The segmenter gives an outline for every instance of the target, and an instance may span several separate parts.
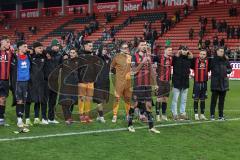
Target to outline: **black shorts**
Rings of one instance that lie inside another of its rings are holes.
[[[158,89],[157,96],[161,98],[162,97],[169,97],[170,91],[170,82],[158,81]]]
[[[0,97],[7,97],[9,93],[9,81],[7,80],[0,80]]]
[[[59,97],[59,103],[60,105],[64,105],[69,106],[77,104],[78,100],[78,97],[73,95],[68,95],[60,94]]]
[[[28,82],[26,81],[27,82],[23,81],[25,82],[19,81],[21,82],[16,82],[15,97],[17,101],[22,100],[24,102],[26,102],[28,95]]]
[[[136,86],[138,87],[134,87],[133,94],[133,101],[143,102],[148,101],[152,101],[152,87],[150,86]]]
[[[93,102],[98,104],[103,103],[108,103],[109,99],[109,97],[110,93],[109,95],[110,90],[109,92],[110,88],[108,87],[104,87],[100,88],[94,88]]]
[[[207,82],[200,83],[194,82],[193,90],[193,94],[192,96],[194,100],[205,100],[207,97]]]

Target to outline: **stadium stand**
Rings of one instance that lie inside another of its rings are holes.
[[[149,10],[134,12],[129,12],[126,14],[120,14],[112,13],[112,22],[106,23],[105,13],[97,14],[96,19],[99,23],[99,29],[92,33],[92,34],[85,37],[86,40],[91,40],[96,41],[97,46],[102,43],[112,43],[113,38],[103,39],[103,29],[109,30],[111,26],[115,26],[116,32],[114,38],[128,41],[133,40],[133,37],[143,37],[144,23],[148,21],[152,22],[152,28],[156,28],[157,32],[159,33],[161,29],[161,19],[163,13],[167,13],[167,18],[172,18],[176,10],[181,9],[181,21],[161,37],[158,38],[157,42],[160,46],[164,46],[167,39],[170,39],[174,50],[178,48],[180,44],[185,44],[195,53],[198,48],[197,44],[199,39],[198,33],[200,28],[198,20],[200,15],[208,18],[207,31],[203,39],[211,39],[217,32],[218,38],[225,38],[225,44],[230,48],[234,49],[238,46],[239,40],[237,39],[227,39],[226,33],[218,33],[217,30],[213,30],[211,26],[211,18],[214,17],[217,21],[224,20],[231,26],[238,26],[239,24],[240,16],[234,17],[230,17],[228,11],[232,4],[221,5],[223,4],[218,4],[214,5],[205,5],[201,6],[196,10],[190,9],[190,14],[186,17],[183,16],[183,7],[167,7],[149,11]],[[61,39],[61,36],[69,32],[79,32],[83,31],[85,26],[92,21],[92,20],[85,16],[76,14],[77,15],[59,16],[54,16],[34,18],[18,19],[9,19],[8,22],[12,29],[5,29],[4,26],[0,26],[0,32],[11,36],[11,38],[16,39],[15,31],[23,32],[26,40],[30,44],[37,40],[41,41],[44,45],[48,45],[53,38]],[[37,28],[37,34],[33,34],[27,29],[34,24]],[[189,40],[188,32],[191,27],[194,29],[194,35],[193,40]],[[129,17],[133,17],[133,22],[129,24],[124,23]],[[234,6],[240,8],[239,4]]]

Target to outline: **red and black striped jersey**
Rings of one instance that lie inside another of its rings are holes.
[[[7,80],[9,79],[10,69],[11,61],[13,53],[13,50],[9,49],[10,50],[4,50],[6,51],[0,50],[0,80]]]
[[[157,62],[157,76],[160,81],[162,81],[169,82],[171,78],[171,73],[172,61],[172,57],[166,57],[163,55],[160,56],[154,61]]]
[[[208,75],[209,63],[208,59],[205,59],[201,60],[200,58],[196,58],[194,64],[194,78],[195,82],[198,82],[199,83],[208,81]]]
[[[144,64],[141,68],[134,76],[134,86],[147,86],[151,85],[151,66],[152,66],[151,62],[147,62],[149,63]],[[132,66],[133,64],[135,68],[136,67],[141,63],[145,56],[144,55],[142,56],[137,52],[133,55],[132,60]]]

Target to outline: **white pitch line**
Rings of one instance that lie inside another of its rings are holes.
[[[116,132],[121,131],[125,131],[128,129],[124,128],[119,128],[115,129],[111,129],[95,130],[91,131],[75,132],[64,133],[56,134],[43,135],[37,136],[22,137],[10,138],[6,138],[0,139],[0,142],[14,141],[21,140],[28,140],[44,138],[59,137],[69,136],[76,135],[86,135],[100,133]],[[182,122],[170,124],[157,125],[154,127],[159,128],[165,127],[178,126],[189,125],[200,124],[216,122],[220,122],[218,121],[198,121],[196,122]],[[234,118],[232,119],[227,119],[226,122],[231,121],[236,121],[240,120],[240,118]],[[134,128],[138,130],[141,129],[145,129],[149,127],[147,126],[144,126],[140,127],[136,127]]]

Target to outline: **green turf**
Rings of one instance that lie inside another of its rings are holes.
[[[161,134],[157,135],[151,134],[145,129],[138,130],[133,134],[124,131],[84,135],[80,135],[61,137],[57,137],[41,139],[0,142],[0,160],[10,160],[15,159],[20,160],[37,159],[47,159],[66,160],[79,159],[83,160],[92,159],[99,159],[103,160],[107,159],[114,160],[143,159],[150,160],[154,159],[159,160],[163,159],[176,160],[230,160],[239,160],[240,154],[240,142],[239,138],[240,128],[240,121],[227,121],[225,122],[218,122],[180,126],[164,127],[160,128]],[[84,131],[126,127],[126,123],[124,119],[124,110],[121,105],[119,120],[116,125],[111,123],[111,119],[112,113],[110,112],[106,115],[107,123],[103,124],[94,123],[86,125],[77,123],[70,126],[66,126],[62,123],[58,125],[38,126],[31,127],[31,133],[15,135],[13,131],[17,129],[16,125],[14,108],[10,107],[7,108],[7,122],[12,126],[8,127],[0,127],[0,139],[5,138],[10,138],[28,136],[33,136],[73,132],[80,132]],[[226,118],[236,118],[240,117],[239,101],[240,81],[231,81],[230,85],[231,91],[227,93],[225,112]],[[192,89],[190,87],[187,106],[188,115],[193,119],[192,98],[191,100]],[[209,106],[210,100],[208,99],[206,103],[206,112],[209,117]],[[61,119],[61,111],[58,107],[58,119]],[[144,126],[147,125],[138,122],[134,126]],[[160,124],[176,123],[171,121]],[[110,103],[107,110],[109,111],[112,103]],[[10,103],[10,96],[8,100],[8,106]],[[77,120],[77,114],[73,117]],[[168,112],[170,116],[170,106]],[[209,98],[211,93],[209,91]]]

